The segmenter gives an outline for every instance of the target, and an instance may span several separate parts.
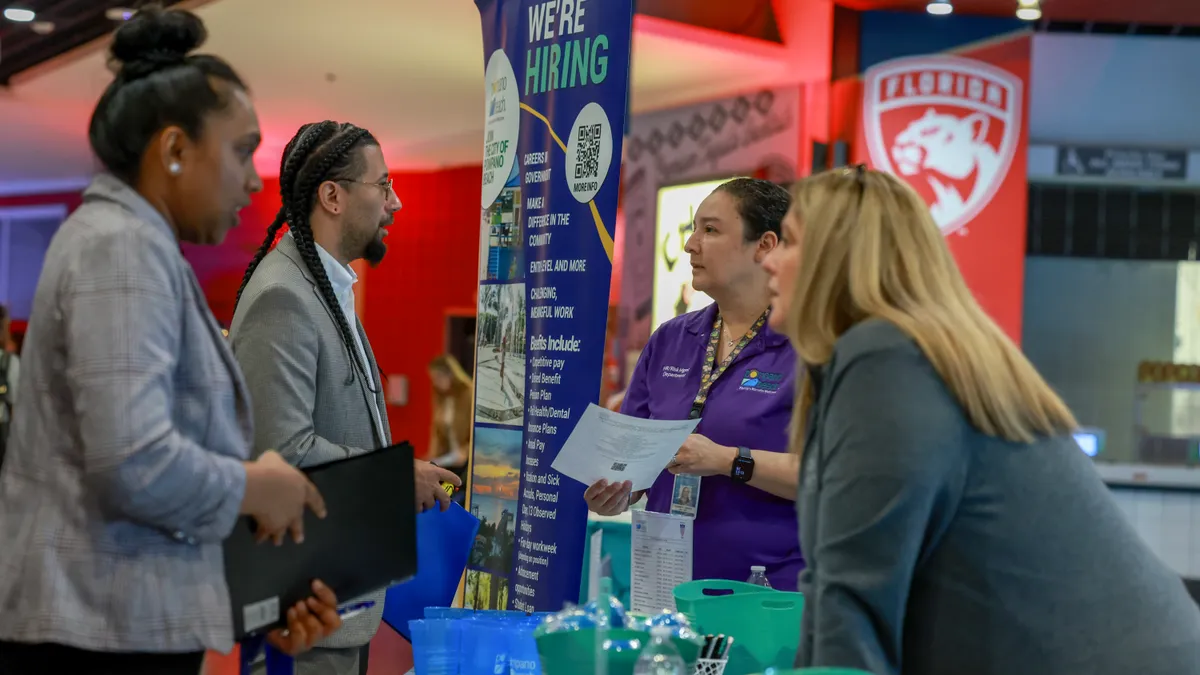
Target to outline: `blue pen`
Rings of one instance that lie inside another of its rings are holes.
[[[376,601],[364,601],[366,602],[355,603],[338,609],[339,616],[344,620],[354,617],[375,606]]]

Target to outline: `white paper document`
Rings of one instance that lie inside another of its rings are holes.
[[[676,610],[673,592],[676,586],[692,580],[693,566],[693,519],[685,516],[643,511],[635,511],[632,516],[631,539],[631,586],[630,603],[632,612],[643,614],[655,614],[665,609]]]
[[[633,417],[610,411],[590,403],[587,409],[562,447],[552,465],[553,469],[564,475],[590,486],[601,478],[614,482],[631,481],[633,491],[649,489],[687,438],[697,427],[699,420],[650,420]]]

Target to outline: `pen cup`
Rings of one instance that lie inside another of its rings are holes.
[[[695,675],[722,675],[728,663],[726,659],[711,659],[701,658],[696,661],[694,672]]]

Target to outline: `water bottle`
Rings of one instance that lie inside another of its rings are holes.
[[[671,640],[674,630],[668,626],[654,626],[651,631],[651,642],[642,651],[635,665],[634,675],[687,675],[686,665]]]
[[[772,588],[765,573],[765,566],[751,566],[751,574],[747,581],[750,584],[767,588]]]

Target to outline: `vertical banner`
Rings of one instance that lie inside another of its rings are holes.
[[[477,0],[483,27],[485,62],[485,131],[481,201],[480,282],[478,297],[475,422],[469,507],[482,523],[468,565],[463,604],[479,609],[555,610],[578,599],[587,520],[582,485],[563,478],[549,467],[589,403],[597,402],[601,386],[623,134],[626,119],[633,9],[631,0]]]
[[[856,159],[903,178],[924,197],[939,228],[945,236],[970,289],[988,313],[1014,341],[1020,342],[1027,221],[1027,98],[1031,53],[1031,39],[1025,34],[1009,39],[994,40],[948,54],[903,57],[876,65],[865,72]]]

